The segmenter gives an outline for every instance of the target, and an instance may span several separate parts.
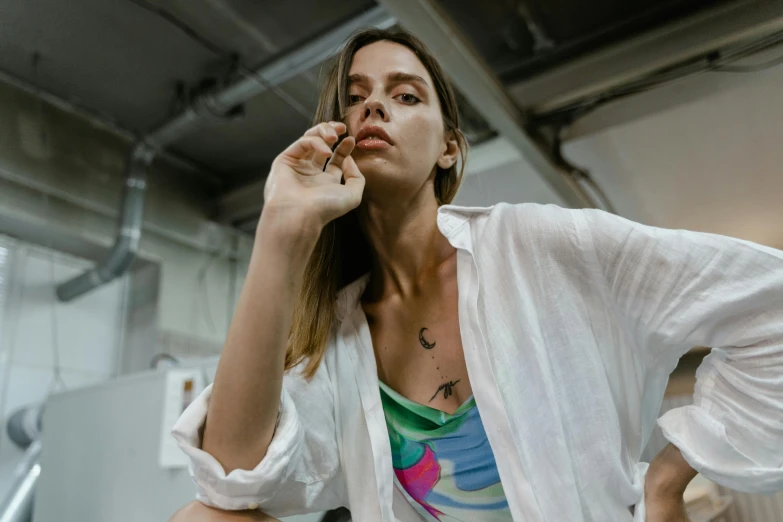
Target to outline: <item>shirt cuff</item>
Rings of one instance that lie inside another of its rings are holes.
[[[698,406],[687,406],[671,410],[658,419],[658,424],[662,429],[664,437],[678,448],[691,467],[709,479],[723,486],[742,492],[768,494],[783,490],[783,468],[776,463],[762,464],[756,463],[732,444],[726,434],[725,426]]]

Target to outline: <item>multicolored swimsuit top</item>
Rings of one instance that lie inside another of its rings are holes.
[[[409,400],[381,382],[381,395],[391,446],[393,465],[397,485],[402,489],[413,507],[428,521],[451,522],[508,522],[512,519],[493,455],[473,395],[452,414]]]

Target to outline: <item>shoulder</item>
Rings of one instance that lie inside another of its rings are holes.
[[[652,230],[653,228],[599,209],[570,209],[551,204],[522,203],[524,204],[500,204],[495,206],[487,216],[488,231],[494,231],[499,234],[511,232],[514,236],[529,239],[540,239],[552,242],[565,241],[585,248],[599,238],[609,237],[621,240],[631,232],[643,229]]]
[[[528,235],[541,236],[552,238],[571,235],[576,229],[587,226],[586,209],[574,209],[564,208],[554,204],[522,203],[517,204],[499,203],[489,207],[469,207],[454,205],[444,205],[439,209],[438,218],[440,228],[447,236],[469,222],[475,237],[493,238],[512,234],[516,237]]]
[[[480,227],[488,226],[496,229],[525,227],[529,229],[534,229],[539,227],[566,226],[580,219],[584,210],[564,208],[553,204],[523,203],[516,204],[502,203],[487,207],[470,207],[454,205],[444,205],[439,210],[439,221],[442,226],[449,229],[457,228],[469,222]]]
[[[446,205],[439,213],[439,224],[444,233],[453,235],[466,224],[470,224],[470,236],[477,251],[493,255],[528,255],[549,257],[553,261],[560,263],[584,262],[594,259],[592,253],[603,248],[621,243],[636,232],[649,233],[649,228],[610,213],[596,209],[571,209],[552,204],[524,203],[517,204],[499,203],[493,206],[480,208]]]
[[[501,203],[493,207],[482,220],[482,224],[478,227],[481,241],[509,241],[515,244],[523,243],[529,245],[553,246],[564,243],[581,243],[580,239],[584,234],[585,223],[584,210],[564,208],[553,204],[545,204],[529,203],[513,204]]]
[[[583,211],[582,209],[571,209],[552,204],[524,203],[515,204],[501,203],[492,207],[492,211],[489,215],[490,220],[503,221],[509,224],[521,224],[533,227],[539,226],[558,225],[571,222],[578,218]]]

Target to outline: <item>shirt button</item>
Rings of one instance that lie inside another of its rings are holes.
[[[247,507],[247,509],[251,510],[255,510],[259,508],[259,504],[257,503],[249,503]]]

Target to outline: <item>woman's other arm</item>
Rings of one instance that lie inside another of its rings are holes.
[[[783,489],[783,305],[783,252],[753,243],[719,235],[649,227],[600,211],[586,210],[579,213],[576,218],[588,239],[607,302],[633,337],[635,350],[650,372],[670,371],[685,352],[696,346],[706,346],[715,348],[698,368],[694,405],[672,410],[659,419],[664,434],[691,467],[721,485],[746,492],[769,493]]]

